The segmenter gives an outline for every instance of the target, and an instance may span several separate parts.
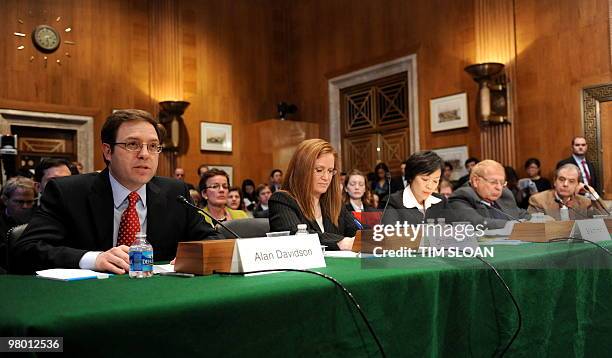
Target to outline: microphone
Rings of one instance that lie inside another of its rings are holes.
[[[379,224],[382,224],[383,219],[389,202],[391,193],[391,173],[389,172],[385,172],[385,179],[387,180],[388,188],[387,199],[381,216]]]
[[[555,198],[555,202],[571,210],[576,214],[582,217],[583,218],[587,219],[589,218],[588,216],[581,213],[573,208],[568,206],[563,203],[561,199],[557,198]]]
[[[610,211],[608,210],[598,194],[595,190],[595,189],[590,186],[586,184],[584,184],[585,189],[586,189],[592,194],[595,199],[601,206],[607,214],[607,215],[611,215]]]
[[[486,206],[486,207],[491,208],[505,216],[511,219],[519,222],[523,222],[524,220],[518,218],[506,213],[503,211],[495,207],[488,202],[484,200],[480,200],[479,203]]]
[[[194,205],[190,202],[183,196],[182,195],[178,195],[176,199],[178,202],[183,204],[189,207],[194,209],[200,213],[211,219],[214,224],[222,227],[227,231],[239,239],[241,238],[240,235],[239,235],[219,221],[211,215],[198,207]]]

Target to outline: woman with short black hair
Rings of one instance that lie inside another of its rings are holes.
[[[437,192],[443,168],[443,161],[434,151],[424,151],[412,154],[406,162],[404,177],[408,184],[404,190],[395,193],[391,195],[387,209],[382,220],[384,224],[390,224],[395,225],[396,222],[412,224],[418,224],[423,223],[428,219],[432,219],[442,218],[449,219],[450,212],[447,208],[447,199],[442,195]]]

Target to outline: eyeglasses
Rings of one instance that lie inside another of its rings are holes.
[[[220,184],[216,183],[206,187],[206,189],[211,189],[217,191],[218,191],[222,188],[226,190],[228,190],[229,187],[228,184]]]
[[[163,146],[158,143],[152,142],[154,143],[142,143],[136,140],[130,140],[125,142],[120,142],[110,143],[113,145],[120,145],[128,151],[135,152],[140,152],[145,145],[146,145],[148,152],[157,154],[162,152]]]
[[[492,179],[488,179],[484,177],[478,175],[478,176],[491,185],[499,185],[503,187],[506,187],[507,185],[507,181],[498,180]]]
[[[35,201],[36,200],[22,200],[10,199],[12,202],[20,206],[30,206],[34,205]]]
[[[335,169],[327,169],[320,167],[318,167],[314,169],[314,172],[316,176],[321,177],[325,174],[327,174],[331,177],[332,177],[337,174],[338,171]]]

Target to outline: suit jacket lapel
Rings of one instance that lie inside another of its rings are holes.
[[[164,204],[161,192],[161,188],[157,185],[154,177],[146,186],[147,196],[147,239],[154,247],[158,240],[163,229],[163,222],[162,218],[164,211]]]
[[[104,169],[97,177],[92,185],[90,193],[88,197],[90,214],[93,219],[95,229],[97,246],[106,249],[110,249],[113,243],[114,207],[112,189],[110,183],[108,169]]]

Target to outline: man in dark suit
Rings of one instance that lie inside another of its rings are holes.
[[[391,187],[391,192],[392,194],[396,192],[401,191],[405,189],[407,185],[407,181],[405,179],[404,174],[406,165],[406,161],[402,162],[400,166],[401,172],[402,174],[398,176],[393,177],[392,176],[390,185]]]
[[[496,229],[504,227],[507,221],[512,220],[512,218],[522,219],[531,217],[526,210],[518,208],[513,195],[506,187],[505,171],[503,166],[497,162],[492,160],[484,160],[473,167],[470,175],[469,186],[463,186],[453,192],[449,199],[449,207],[455,211],[454,214],[460,221],[468,221],[475,225],[481,224],[490,229]]]
[[[170,178],[155,177],[164,130],[148,112],[137,110],[120,110],[109,116],[101,131],[102,150],[107,167],[103,172],[54,179],[49,182],[41,199],[41,205],[22,236],[14,245],[10,267],[12,271],[27,272],[54,267],[73,268],[84,268],[121,274],[129,272],[129,260],[128,251],[137,231],[147,232],[147,239],[153,246],[155,260],[168,260],[173,258],[179,241],[221,238],[202,219],[197,213],[177,202],[177,195],[190,196],[185,184]]]
[[[588,147],[585,137],[578,136],[573,138],[572,143],[572,156],[558,162],[556,168],[558,169],[565,164],[572,164],[577,165],[581,172],[582,182],[596,189],[597,192],[601,192],[601,188],[594,165],[586,159],[586,155]]]

